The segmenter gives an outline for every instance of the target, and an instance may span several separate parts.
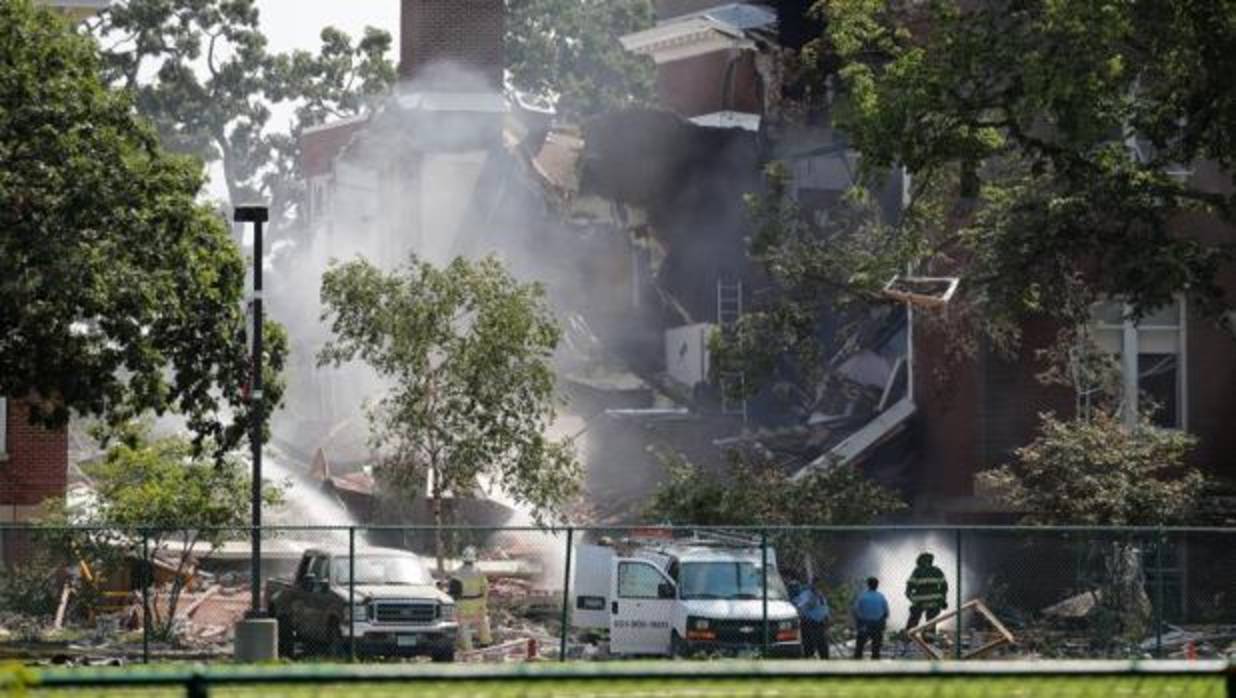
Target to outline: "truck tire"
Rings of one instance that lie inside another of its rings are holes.
[[[325,635],[324,652],[327,657],[334,658],[339,658],[343,657],[347,654],[346,641],[343,637],[338,619],[332,618],[328,618]]]
[[[280,616],[273,608],[270,613],[276,618],[278,626],[277,643],[277,649],[279,657],[288,658],[293,658],[295,650],[295,634],[291,618]]]

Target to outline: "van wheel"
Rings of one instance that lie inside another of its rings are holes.
[[[686,642],[680,636],[675,629],[671,635],[671,655],[673,658],[684,659],[689,657],[689,648]]]

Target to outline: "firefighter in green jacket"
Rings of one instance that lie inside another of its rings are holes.
[[[488,592],[488,579],[476,566],[477,555],[475,548],[468,546],[463,552],[461,566],[454,572],[450,581],[450,591],[456,602],[456,615],[461,627],[468,630],[459,635],[461,648],[466,650],[475,645],[485,646],[492,643],[491,632],[487,606]]]
[[[909,617],[905,630],[908,631],[917,626],[924,617],[929,621],[937,617],[943,609],[947,608],[948,585],[943,572],[933,564],[934,556],[930,553],[924,552],[918,556],[915,569],[907,582],[906,595],[911,604]]]

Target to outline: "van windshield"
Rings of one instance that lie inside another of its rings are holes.
[[[751,562],[686,562],[681,565],[679,584],[682,599],[754,600],[763,598],[761,566]],[[784,600],[786,596],[784,585],[774,566],[768,568],[768,599],[773,600]]]
[[[413,558],[400,556],[382,556],[360,555],[355,558],[355,583],[362,585],[415,585],[432,584],[432,580],[422,564]],[[334,560],[332,574],[336,584],[345,585],[349,583],[349,565],[346,557]]]

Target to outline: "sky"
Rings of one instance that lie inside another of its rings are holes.
[[[257,0],[260,16],[260,24],[268,39],[268,49],[272,52],[282,52],[301,49],[316,53],[320,45],[320,31],[327,26],[334,26],[346,32],[355,39],[361,36],[366,25],[385,29],[393,35],[392,59],[398,61],[399,31],[399,0]],[[212,167],[209,193],[216,198],[226,198],[226,190],[221,181],[221,173],[217,167]],[[291,119],[291,107],[281,108],[275,107],[270,126],[282,130]]]
[[[257,0],[261,24],[267,36],[272,51],[286,51],[296,49],[316,50],[319,44],[319,33],[324,26],[333,25],[355,37],[360,35],[367,24],[385,29],[393,35],[398,46],[399,0]]]

